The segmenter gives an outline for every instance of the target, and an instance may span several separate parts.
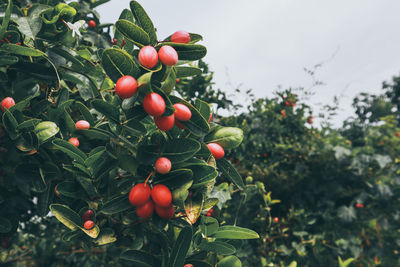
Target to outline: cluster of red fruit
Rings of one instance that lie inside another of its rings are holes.
[[[93,220],[94,214],[93,210],[89,209],[85,211],[82,216],[82,220],[84,221],[84,227],[87,231],[88,230],[92,229],[94,225],[94,221]]]
[[[364,208],[364,205],[360,203],[357,203],[355,204],[356,208]]]
[[[211,217],[213,213],[214,210],[212,208],[210,209],[209,210],[206,215],[207,217]]]
[[[160,184],[155,185],[151,190],[149,183],[148,185],[146,180],[146,183],[141,183],[134,186],[131,190],[129,194],[129,200],[130,204],[136,206],[136,211],[137,215],[141,218],[148,218],[152,216],[155,210],[159,217],[170,220],[174,216],[175,210],[172,204],[172,194],[170,190],[167,186]],[[172,166],[171,161],[165,157],[161,157],[156,160],[155,167],[156,172],[162,174],[166,174],[170,172]]]

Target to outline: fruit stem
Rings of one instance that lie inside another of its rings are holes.
[[[155,172],[153,170],[148,176],[145,181],[145,185],[147,185],[148,181],[150,178]]]

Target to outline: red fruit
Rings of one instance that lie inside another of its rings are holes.
[[[135,78],[129,75],[125,75],[118,79],[117,84],[116,82],[115,89],[116,93],[120,98],[124,99],[132,97],[137,91],[137,82]]]
[[[4,113],[5,109],[8,109],[15,105],[15,103],[14,99],[10,97],[8,97],[4,98],[1,102],[1,108]]]
[[[166,174],[170,172],[171,168],[172,165],[170,160],[168,158],[164,157],[161,157],[157,159],[155,163],[155,168],[158,173],[162,174]]]
[[[364,208],[364,205],[360,203],[356,203],[355,207],[356,205],[356,208]]]
[[[166,107],[164,99],[158,94],[156,93],[149,93],[144,97],[143,102],[143,107],[148,114],[155,117],[160,116],[165,112],[165,107]]]
[[[77,121],[75,125],[77,130],[85,130],[90,128],[90,126],[89,122],[88,122],[85,120],[81,120]]]
[[[84,222],[84,228],[87,230],[89,230],[93,228],[94,224],[95,223],[91,220],[88,220]]]
[[[155,210],[159,217],[169,220],[170,219],[173,217],[175,212],[174,207],[175,206],[171,205],[165,208],[157,205],[155,206]]]
[[[177,120],[182,121],[186,121],[190,120],[192,114],[190,110],[186,105],[179,103],[175,104],[172,106],[175,108],[175,112],[174,113]]]
[[[93,219],[94,214],[93,210],[89,209],[85,211],[82,216],[82,220],[85,221],[85,222]]]
[[[289,107],[290,105],[291,107],[291,102],[290,104],[287,100],[285,103],[285,105]]]
[[[209,124],[211,121],[213,116],[211,112],[210,115],[208,122]]]
[[[263,156],[266,157],[269,155],[266,153],[264,153]]]
[[[190,42],[190,34],[188,32],[184,31],[176,31],[171,37],[171,42],[178,43],[186,43]]]
[[[209,217],[212,216],[213,212],[213,209],[209,209],[209,210],[206,215],[207,216]]]
[[[136,206],[140,206],[144,204],[149,200],[151,193],[151,191],[150,186],[144,183],[142,183],[135,185],[130,191],[129,196],[129,200],[130,204]]]
[[[175,123],[176,126],[181,129],[185,129],[185,126],[180,122],[176,120]]]
[[[224,149],[219,144],[215,143],[210,143],[206,145],[215,159],[219,159],[223,158],[225,153],[224,154]]]
[[[113,38],[111,42],[112,45],[116,45],[117,43],[117,39],[115,38]]]
[[[158,59],[158,54],[155,48],[151,46],[147,45],[149,46],[145,46],[140,49],[138,56],[139,61],[142,66],[150,69],[157,65]]]
[[[193,267],[193,264],[185,264],[184,267]]]
[[[89,25],[87,26],[92,28],[96,27],[96,22],[93,20],[89,20],[88,24]]]
[[[151,192],[151,196],[155,204],[162,207],[166,208],[171,205],[172,200],[172,196],[171,192],[168,187],[164,186],[166,185],[159,184],[155,186],[154,186]]]
[[[136,208],[136,212],[139,217],[143,218],[147,218],[151,217],[154,211],[154,205],[153,201],[149,200],[144,204]]]
[[[313,117],[311,117],[313,116],[309,117],[307,121],[308,121],[309,124],[312,124],[313,122]]]
[[[162,63],[168,66],[172,66],[176,64],[178,60],[178,55],[176,51],[173,47],[166,45],[165,45],[161,47],[158,53],[159,58]]]
[[[395,135],[397,137],[399,137],[400,136],[400,132],[396,132]]]
[[[180,83],[180,79],[178,78],[176,78],[176,83]]]
[[[165,117],[162,116],[158,117],[154,117],[154,121],[156,125],[159,129],[163,131],[167,131],[171,129],[172,129],[173,126],[175,121],[175,116],[173,113],[172,115]]]
[[[78,138],[74,137],[71,137],[68,141],[69,143],[76,147],[79,147],[79,142]]]
[[[126,40],[124,38],[121,44],[121,48],[123,48],[125,46],[126,42]]]
[[[273,220],[276,224],[277,223],[279,222],[279,218],[278,217],[274,217]]]

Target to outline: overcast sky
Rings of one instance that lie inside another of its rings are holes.
[[[307,90],[312,84],[312,79],[304,72],[304,67],[311,68],[318,63],[325,62],[316,73],[316,79],[323,81],[326,85],[314,88],[315,95],[310,99],[310,104],[318,111],[318,103],[331,104],[334,95],[342,95],[341,104],[343,110],[337,119],[337,123],[351,114],[351,99],[359,92],[379,93],[382,82],[400,73],[400,35],[398,31],[400,24],[400,0],[256,0],[251,1],[219,0],[144,0],[140,2],[152,19],[160,40],[179,29],[201,34],[204,39],[203,44],[207,46],[208,54],[204,59],[215,73],[216,86],[229,92],[237,85],[241,84],[242,89],[253,89],[257,97],[271,96],[280,85],[282,88],[304,86]],[[129,8],[129,0],[113,0],[97,9],[102,18],[102,22],[115,22],[123,8]]]

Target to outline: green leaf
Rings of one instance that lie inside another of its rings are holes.
[[[99,212],[100,213],[102,213],[106,215],[113,215],[127,210],[131,208],[132,208],[128,200],[128,196],[127,195],[123,195],[114,198],[105,202]]]
[[[92,179],[80,175],[76,175],[76,179],[80,184],[85,191],[91,200],[92,199],[99,197],[99,194],[96,188],[93,183]]]
[[[120,121],[119,117],[120,113],[118,107],[105,101],[98,99],[94,99],[96,100],[92,100],[91,103],[96,110],[103,114],[109,119],[117,123],[121,122]]]
[[[235,184],[239,189],[243,190],[245,186],[241,176],[240,175],[237,171],[232,165],[229,161],[224,158],[217,160],[217,164],[218,170],[220,170],[221,171],[223,176],[231,182]]]
[[[125,75],[129,75],[136,78],[140,74],[140,70],[138,66],[129,54],[125,51],[120,49],[114,48],[110,48],[103,51],[102,57],[102,64],[107,75],[115,82],[121,77]]]
[[[255,231],[245,228],[234,226],[220,226],[218,230],[215,234],[215,238],[222,239],[257,239],[260,237],[259,236]]]
[[[200,68],[184,66],[180,66],[178,67],[174,67],[176,71],[176,78],[179,78],[188,77],[200,75],[202,74],[202,70]]]
[[[114,230],[110,228],[105,228],[104,230],[103,228],[101,233],[94,242],[98,245],[100,246],[101,245],[109,244],[114,242],[118,239],[115,236]]]
[[[132,135],[138,137],[143,136],[147,131],[145,126],[139,120],[133,119],[129,119],[124,125],[123,123],[123,128],[124,128]]]
[[[183,139],[173,139],[165,143],[162,150],[162,155],[168,158],[174,163],[182,162],[187,160],[194,156],[196,152],[200,150],[201,146],[199,142],[193,139],[188,138],[186,139],[181,138]]]
[[[236,252],[236,248],[232,245],[228,243],[220,241],[208,242],[204,240],[203,240],[200,245],[199,247],[201,250],[214,252],[221,255],[231,255],[235,253]]]
[[[350,258],[346,260],[345,259],[344,263],[340,256],[338,256],[339,267],[346,267],[352,263],[355,259],[354,258]]]
[[[160,44],[160,46],[167,45],[171,46],[177,51],[179,60],[192,60],[190,61],[198,60],[202,58],[207,54],[207,50],[205,46],[193,44],[187,44],[168,42],[164,42]]]
[[[79,131],[80,134],[91,140],[109,140],[111,136],[108,134],[104,132],[106,131],[96,128],[89,128],[91,129],[83,130]]]
[[[297,267],[297,262],[296,261],[292,261],[288,266],[289,267]]]
[[[157,44],[158,39],[155,30],[153,23],[141,5],[136,1],[131,1],[130,3],[130,7],[134,17],[135,17],[135,21],[139,27],[141,27],[148,35],[150,39],[150,43],[154,45]]]
[[[40,13],[44,10],[48,8],[48,6],[46,5],[37,4],[33,4],[31,8],[29,8],[28,13],[28,17],[17,17],[16,21],[18,25],[18,30],[26,36],[32,39],[34,39],[41,29],[43,22],[43,21],[40,16]]]
[[[204,138],[204,142],[209,143],[216,143],[220,145],[225,149],[231,149],[235,148],[239,146],[243,140],[244,137],[242,129],[235,127],[221,127]]]
[[[67,227],[72,230],[76,230],[79,226],[81,222],[81,219],[79,215],[74,211],[67,206],[66,205],[58,204],[52,204],[51,206],[50,204],[50,209],[54,216],[62,223]]]
[[[142,145],[138,147],[136,158],[139,162],[143,164],[150,165],[154,163],[155,162],[159,155],[158,155],[157,151],[159,147],[158,145]]]
[[[84,119],[90,123],[90,125],[95,125],[95,121],[93,117],[93,116],[90,111],[83,103],[78,101],[78,102],[75,103],[77,106],[81,114],[83,115]]]
[[[210,129],[208,122],[200,113],[196,108],[186,101],[175,96],[170,95],[172,96],[168,96],[173,104],[177,103],[181,103],[187,106],[191,111],[192,115],[189,121],[182,122],[183,125],[188,128],[188,130],[192,132],[194,135],[199,136],[203,136],[209,133]]]
[[[1,55],[0,60],[0,66],[11,65],[17,63],[19,59],[17,58],[19,57],[8,55]]]
[[[59,132],[59,128],[58,127],[54,122],[50,121],[45,121],[35,125],[37,126],[33,129],[36,134],[40,143],[43,143],[54,136]]]
[[[11,112],[7,109],[5,109],[2,118],[3,124],[5,127],[11,139],[14,140],[16,139],[18,135],[17,131],[18,123],[16,119]]]
[[[241,263],[240,259],[235,256],[232,255],[224,258],[218,262],[217,267],[242,267],[242,263]]]
[[[214,167],[203,164],[204,165],[197,165],[187,166],[187,168],[191,169],[193,173],[193,180],[194,180],[192,188],[194,189],[200,186],[202,186],[215,179],[218,175],[218,173]]]
[[[136,44],[137,46],[142,47],[146,45],[150,44],[150,38],[149,36],[143,29],[136,25],[132,22],[124,19],[121,19],[116,22],[116,28],[129,40]]]
[[[131,266],[140,267],[149,267],[160,266],[158,261],[153,255],[148,253],[144,251],[136,250],[127,250],[123,252],[122,252],[119,258],[121,262],[121,259],[124,263],[125,262]]]
[[[38,57],[42,56],[46,56],[46,54],[41,51],[36,49],[9,43],[11,44],[5,44],[0,47],[0,52],[5,52],[17,55],[25,56]]]
[[[212,217],[202,216],[201,218],[201,222],[200,227],[202,234],[203,234],[207,237],[209,237],[216,233],[218,231],[219,225],[218,220]]]
[[[73,181],[63,181],[57,185],[56,189],[60,194],[70,198],[79,199],[84,199],[87,197],[85,192],[79,184]]]
[[[13,0],[8,0],[8,3],[6,11],[3,18],[1,27],[0,28],[0,39],[3,39],[5,33],[8,27],[9,21],[10,21],[11,13],[13,9]]]
[[[49,205],[52,199],[53,195],[53,190],[52,186],[48,185],[46,191],[42,192],[43,193],[38,194],[38,198],[37,207],[39,216],[41,216],[43,217],[47,215],[49,211]]]
[[[78,148],[74,146],[68,142],[64,140],[60,139],[55,139],[54,141],[53,139],[53,144],[70,157],[71,157],[71,159],[79,161],[82,165],[83,164],[87,157],[85,153]]]
[[[0,217],[0,233],[5,233],[9,232],[12,228],[12,224],[11,223],[8,219]]]
[[[182,267],[185,261],[186,256],[190,247],[192,239],[192,228],[189,226],[185,226],[181,231],[177,239],[171,252],[169,261],[168,266],[171,267]]]

